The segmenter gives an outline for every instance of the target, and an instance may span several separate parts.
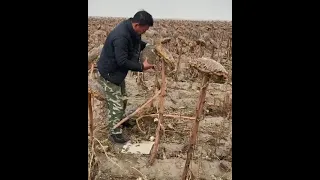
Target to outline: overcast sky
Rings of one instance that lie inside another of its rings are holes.
[[[155,18],[185,19],[198,20],[232,20],[232,0],[88,0],[88,16],[100,16],[107,17],[105,16],[117,17],[131,17],[138,11],[142,9],[147,11]]]

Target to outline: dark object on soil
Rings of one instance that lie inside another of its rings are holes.
[[[117,143],[121,143],[122,144],[127,142],[129,140],[127,139],[122,135],[124,134],[112,134],[112,136],[111,134],[109,138],[112,142]]]

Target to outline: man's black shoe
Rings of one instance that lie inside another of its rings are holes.
[[[131,119],[128,120],[122,124],[123,126],[128,128],[132,128],[136,125],[136,121]]]
[[[124,127],[130,128],[132,128],[136,125],[136,121],[134,119],[130,119],[126,121],[122,124]],[[132,109],[134,108],[129,109],[127,108],[126,112],[124,114],[123,118],[127,117],[128,116],[133,113],[136,109],[137,108]]]

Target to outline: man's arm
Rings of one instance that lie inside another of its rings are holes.
[[[128,60],[128,40],[125,38],[120,37],[122,38],[117,38],[114,40],[115,56],[117,64],[121,67],[124,67],[128,69],[129,70],[143,72],[143,64],[137,61],[134,61]]]

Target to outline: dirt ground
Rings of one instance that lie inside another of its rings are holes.
[[[107,139],[108,134],[107,123],[107,114],[105,104],[97,100],[94,100],[94,126],[95,124],[94,137],[102,143],[97,146],[97,150],[90,166],[91,157],[91,143],[89,139],[88,144],[88,165],[90,168],[92,179],[111,180],[135,180],[139,179],[158,180],[177,180],[181,178],[186,158],[186,148],[189,140],[192,120],[185,120],[177,118],[164,118],[165,133],[160,140],[159,150],[155,163],[151,166],[146,166],[150,155],[124,154],[120,152],[121,147],[110,143]],[[196,149],[191,165],[191,169],[195,177],[204,180],[213,180],[217,179],[232,180],[232,79],[230,74],[230,79],[227,83],[223,84],[210,83],[207,92],[203,119],[200,122],[200,126]],[[196,55],[186,53],[181,55],[181,69],[176,82],[172,77],[167,77],[167,93],[165,99],[165,114],[172,114],[195,117],[196,105],[198,100],[201,80],[200,77],[190,78],[190,68],[187,62]],[[153,92],[155,72],[151,70],[144,73],[144,77],[147,89],[139,85],[135,75],[129,74],[126,79],[126,85],[128,97],[128,104],[127,111],[132,110],[142,105],[148,99],[153,96]],[[138,121],[140,129],[136,126],[131,129],[124,129],[125,134],[134,142],[146,140],[155,135],[157,124],[153,118],[147,117]],[[89,27],[88,50],[101,44],[104,40],[92,41],[96,36],[94,35],[96,31]],[[99,26],[105,26],[111,21],[114,25],[114,20],[89,20],[89,26],[93,26],[99,30]],[[232,72],[231,65],[231,59],[227,59],[222,55],[220,63],[225,66],[228,72]],[[220,49],[215,56],[220,57],[219,53],[225,54],[222,44]],[[210,47],[204,51],[203,56],[210,56]],[[172,49],[167,48],[177,59],[178,54]],[[143,111],[143,114],[157,113],[147,108],[150,112]],[[107,34],[98,37],[102,40]],[[179,22],[182,24],[187,22]],[[156,100],[154,104],[158,104]]]

